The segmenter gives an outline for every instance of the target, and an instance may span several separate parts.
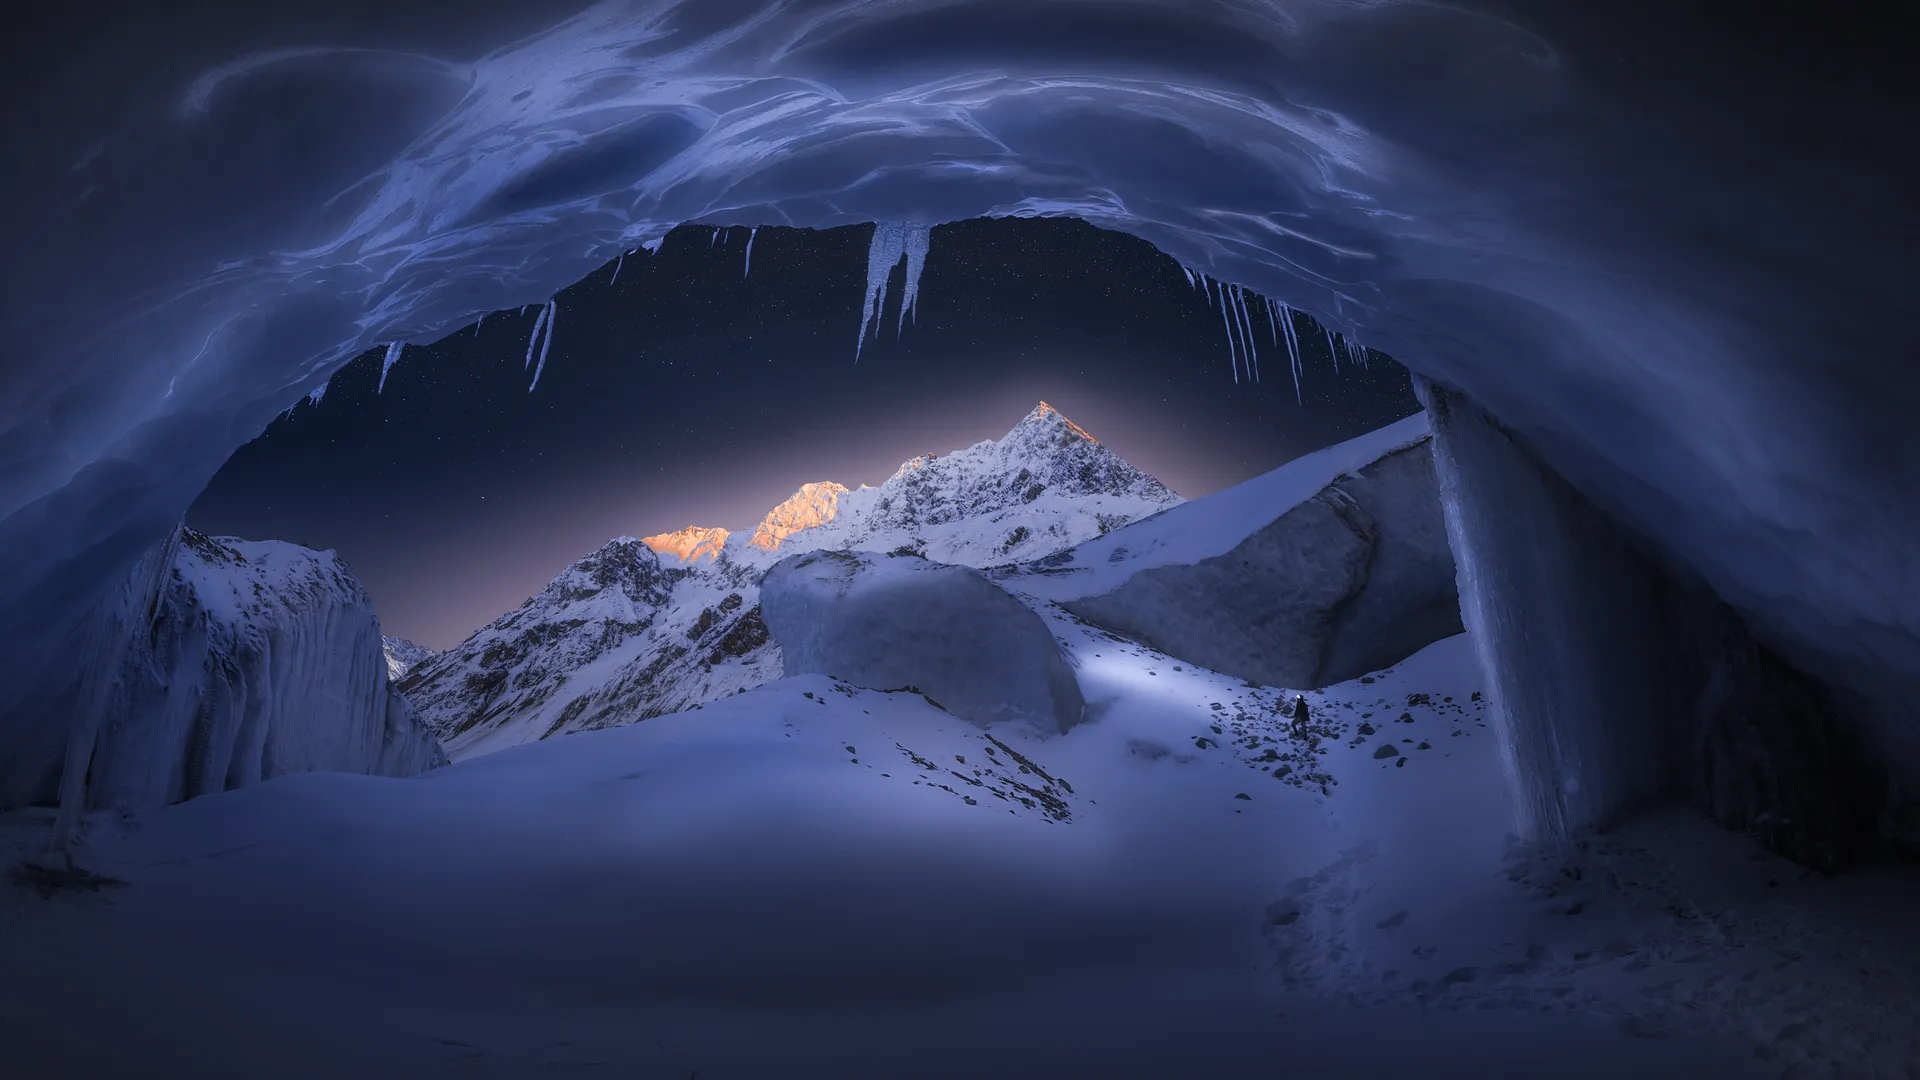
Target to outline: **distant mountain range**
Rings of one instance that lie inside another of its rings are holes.
[[[883,484],[852,489],[830,481],[805,484],[748,531],[699,526],[642,538],[619,537],[564,570],[543,591],[441,655],[389,638],[389,664],[402,672],[399,687],[457,758],[568,732],[623,725],[688,708],[781,677],[781,658],[759,615],[757,582],[772,564],[794,552],[825,549],[878,551],[979,567],[1027,562],[1055,554],[1181,503],[1181,498],[1043,402],[998,440],[989,440],[947,455],[910,458]]]

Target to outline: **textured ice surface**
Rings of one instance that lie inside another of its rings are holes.
[[[1776,852],[1827,871],[1871,855],[1881,846],[1882,813],[1911,811],[1888,804],[1888,768],[1876,758],[1856,701],[1844,701],[1754,644],[1739,615],[1658,564],[1502,427],[1459,393],[1417,382],[1433,421],[1433,456],[1458,569],[1460,609],[1482,661],[1493,720],[1500,731],[1520,834],[1560,842],[1584,827],[1608,825],[1678,788],[1727,826],[1745,831]]]
[[[77,618],[173,523],[231,451],[354,356],[384,342],[429,342],[489,312],[542,301],[677,224],[815,226],[997,215],[1071,215],[1150,240],[1183,266],[1289,304],[1474,397],[1608,512],[1690,564],[1799,663],[1891,703],[1920,680],[1920,576],[1910,478],[1920,474],[1920,382],[1905,363],[1916,318],[1909,139],[1881,117],[1911,110],[1911,65],[1870,40],[1835,78],[1780,82],[1811,58],[1763,11],[1695,37],[1691,9],[1651,3],[1557,5],[1249,0],[831,0],[778,4],[614,0],[564,14],[531,0],[507,0],[437,21],[404,4],[341,7],[329,32],[291,28],[258,4],[158,50],[141,46],[161,14],[100,21],[82,7],[5,104],[13,172],[0,203],[16,276],[0,294],[7,352],[0,428],[0,641],[0,726],[46,723],[19,696],[75,674],[61,619]]]
[[[782,652],[785,674],[828,673],[877,690],[914,687],[960,717],[984,726],[1019,719],[1062,733],[1082,720],[1084,697],[1044,619],[972,568],[934,563],[918,556],[821,551],[784,559],[769,570],[761,583],[762,616]]]
[[[1049,579],[1032,590],[1080,597],[1064,601],[1069,611],[1175,657],[1269,686],[1320,687],[1376,671],[1462,629],[1451,554],[1427,439],[1356,467],[1247,535],[1229,531],[1230,550],[1189,563],[1162,564],[1133,570],[1130,556],[1136,546],[1151,555],[1151,536],[1171,527],[1194,534],[1211,524],[1231,522],[1241,509],[1272,509],[1265,498],[1248,507],[1211,506],[1271,491],[1280,485],[1241,486],[1184,504],[1176,522],[1151,519],[1102,537],[1107,582],[1126,574],[1113,588],[1087,595],[1079,578],[1092,576],[1079,553],[1032,569]],[[1310,459],[1277,469],[1318,472]],[[1385,440],[1370,434],[1361,441],[1375,447]],[[1350,446],[1331,449],[1333,456],[1354,453]]]
[[[388,662],[370,600],[357,579],[331,554],[284,543],[212,538],[184,529],[184,538],[166,566],[153,608],[112,624],[127,640],[117,654],[117,680],[101,679],[105,722],[90,767],[85,799],[90,807],[149,807],[244,786],[289,773],[325,770],[407,777],[446,762],[443,750],[403,697],[389,688]],[[63,764],[59,748],[40,739],[0,744],[11,766],[0,789],[0,805],[47,801]]]

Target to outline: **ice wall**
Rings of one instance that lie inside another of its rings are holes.
[[[1455,554],[1461,611],[1482,663],[1521,834],[1552,843],[1670,795],[1689,796],[1725,825],[1751,832],[1765,845],[1803,863],[1831,870],[1877,852],[1889,803],[1888,776],[1868,751],[1862,703],[1845,701],[1756,642],[1742,619],[1689,574],[1678,574],[1559,476],[1508,430],[1460,392],[1415,379],[1433,426],[1433,455],[1450,544]]]
[[[285,544],[213,539],[188,530],[165,570],[156,603],[110,623],[124,638],[113,678],[100,682],[106,714],[87,769],[84,802],[88,808],[145,808],[244,786],[287,773],[322,770],[405,777],[445,764],[446,756],[403,697],[390,688],[378,623],[364,589],[332,555]],[[64,763],[64,747],[42,741],[7,746],[10,768],[0,775],[0,806],[51,801]]]
[[[875,221],[937,223],[981,215],[1071,215],[1150,240],[1184,266],[1303,310],[1473,397],[1607,514],[1692,568],[1790,663],[1876,700],[1888,760],[1920,763],[1920,552],[1913,546],[1920,396],[1909,336],[1920,315],[1913,143],[1898,123],[1920,103],[1902,40],[1860,20],[1754,8],[1731,20],[1709,3],[1349,0],[615,0],[562,10],[537,0],[488,0],[453,12],[415,4],[335,4],[310,17],[279,6],[214,0],[184,36],[161,5],[51,10],[1,106],[9,145],[0,201],[12,272],[0,296],[0,642],[0,746],[36,741],[52,686],[78,681],[77,624],[174,521],[233,449],[367,348],[432,341],[489,311],[542,302],[677,224],[826,226]],[[857,333],[861,299],[848,290],[848,334]]]
[[[1433,459],[1455,564],[1462,615],[1485,672],[1520,833],[1530,839],[1562,841],[1577,829],[1604,823],[1665,793],[1668,778],[1666,742],[1677,712],[1673,647],[1662,612],[1663,595],[1650,568],[1600,513],[1465,396],[1416,379],[1433,428]]]

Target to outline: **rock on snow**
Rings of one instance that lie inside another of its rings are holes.
[[[1080,722],[1085,705],[1078,685],[1046,623],[1030,609],[971,568],[934,563],[912,555],[888,556],[865,553],[819,552],[786,558],[768,571],[761,588],[762,613],[783,654],[786,674],[828,673],[874,689],[916,688],[958,716],[981,725],[1007,720],[1029,720],[1063,732]]]

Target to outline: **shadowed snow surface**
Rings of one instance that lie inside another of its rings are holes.
[[[1869,1045],[1882,1063],[1915,1053],[1906,953],[1867,950],[1874,918],[1784,921],[1763,880],[1794,870],[1689,816],[1609,840],[1581,881],[1500,840],[1506,809],[1467,641],[1442,641],[1383,675],[1313,694],[1310,729],[1290,733],[1287,695],[1190,669],[1062,618],[1053,620],[1099,718],[1057,737],[1014,723],[983,731],[908,693],[883,694],[808,675],[640,725],[517,747],[404,781],[322,774],[287,778],[124,820],[96,817],[82,863],[129,883],[96,896],[0,892],[8,1056],[31,1074],[44,1061],[87,1075],[517,1075],[538,1069],[599,1067],[637,1076],[1242,1076],[1276,1067],[1303,1076],[1770,1076]],[[1733,887],[1675,871],[1674,859],[1745,864]],[[2,834],[11,843],[40,827],[16,816]],[[100,1016],[114,1017],[115,1039],[94,1037]],[[1821,887],[1790,878],[1803,900]]]

